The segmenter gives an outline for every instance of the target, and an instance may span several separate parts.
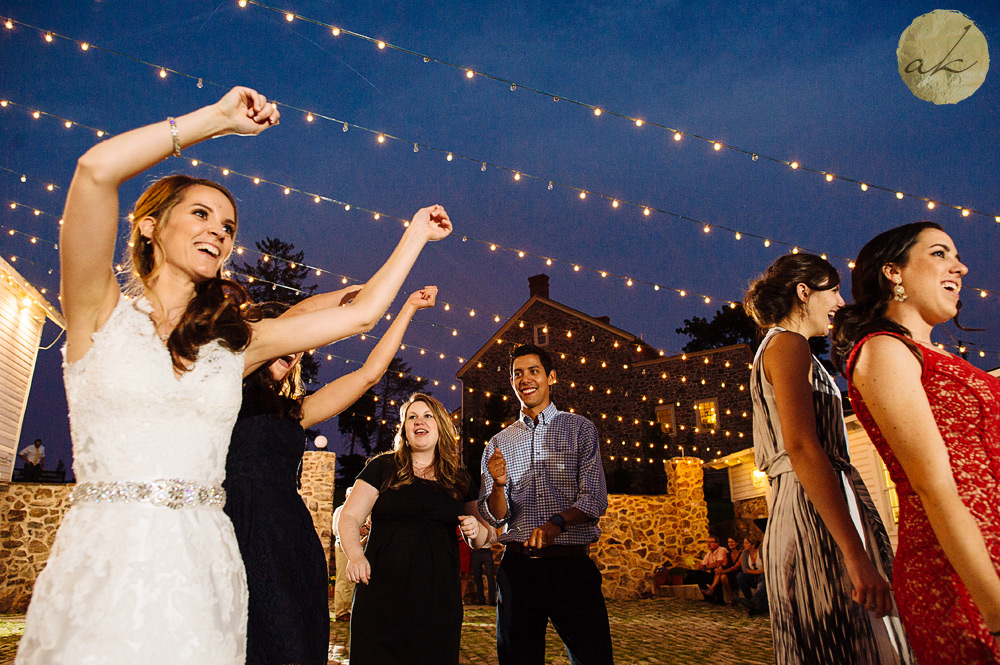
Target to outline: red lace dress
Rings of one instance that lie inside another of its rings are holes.
[[[893,480],[899,497],[899,545],[895,560],[894,592],[900,615],[918,662],[922,665],[1000,663],[1000,650],[987,628],[980,612],[939,545],[920,501],[853,383],[849,380],[849,396],[855,412],[882,457]],[[1000,573],[1000,380],[957,357],[923,348],[921,383],[929,399],[933,414],[948,451],[953,475],[961,498],[979,525],[989,557]],[[848,360],[847,369],[850,378],[859,349],[873,334],[857,343]]]

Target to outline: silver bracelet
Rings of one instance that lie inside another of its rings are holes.
[[[173,154],[176,158],[181,156],[181,148],[178,129],[176,123],[175,118],[168,116],[167,120],[169,124],[172,138],[173,148]]]

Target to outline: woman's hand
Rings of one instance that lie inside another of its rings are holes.
[[[434,307],[436,303],[436,296],[439,288],[435,286],[427,286],[422,289],[411,294],[406,302],[416,310]]]
[[[349,559],[346,569],[346,573],[349,580],[354,583],[363,583],[368,584],[371,576],[371,567],[366,557],[362,556],[357,559]]]
[[[864,556],[855,562],[845,560],[847,571],[853,587],[852,592],[852,599],[879,617],[883,617],[891,611],[893,603],[892,599],[891,588],[888,583],[880,574],[868,558]]]
[[[453,228],[449,216],[443,207],[438,204],[418,210],[413,217],[409,225],[413,232],[420,234],[428,241],[435,241],[443,239],[451,233]]]
[[[275,105],[258,92],[250,88],[238,86],[232,89],[213,106],[223,117],[228,129],[221,134],[256,135],[279,122],[280,114]]]
[[[471,543],[479,536],[480,524],[478,520],[475,516],[467,515],[460,515],[459,518],[461,531],[465,539]]]

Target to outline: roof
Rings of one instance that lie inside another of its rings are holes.
[[[502,340],[506,332],[517,326],[524,314],[537,304],[543,304],[580,319],[588,324],[598,327],[631,343],[637,344],[651,350],[656,350],[652,346],[631,333],[563,304],[550,299],[534,295],[492,335],[487,341],[456,373],[456,378],[461,379],[465,372],[476,364],[489,349],[496,345],[497,340]]]
[[[39,292],[8,262],[0,258],[0,278],[6,281],[9,286],[18,292],[19,297],[27,298],[32,306],[40,308],[47,318],[64,330],[66,326],[65,319],[59,310],[55,307]]]

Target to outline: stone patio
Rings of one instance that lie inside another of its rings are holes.
[[[746,665],[768,665],[775,662],[767,617],[747,617],[742,610],[681,598],[657,598],[637,601],[610,601],[608,605],[616,663],[620,665],[688,665],[700,663],[728,663]],[[496,665],[494,607],[466,606],[463,629],[460,664]],[[17,643],[23,630],[24,615],[0,615],[0,665],[12,664]],[[568,658],[551,625],[548,632],[546,664],[568,665]],[[342,643],[347,634],[348,624],[333,622],[331,626],[331,643]]]

